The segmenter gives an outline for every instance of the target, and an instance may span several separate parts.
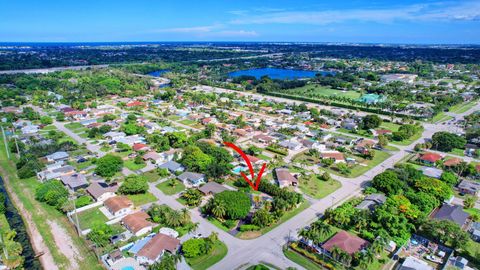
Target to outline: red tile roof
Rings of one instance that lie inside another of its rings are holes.
[[[324,158],[332,158],[336,160],[343,160],[345,159],[343,153],[339,152],[323,152],[325,153],[321,153],[321,157]]]
[[[142,106],[145,106],[145,103],[143,102],[137,101],[133,101],[128,103],[125,105],[128,107]]]
[[[443,163],[443,165],[448,167],[451,166],[455,166],[461,163],[463,160],[459,158],[454,158],[456,157],[452,158],[451,158],[447,160]]]
[[[442,156],[436,153],[425,153],[421,155],[420,159],[426,161],[432,162],[433,163],[437,161],[442,159]]]
[[[134,151],[139,151],[149,146],[145,145],[147,144],[139,143],[135,143],[132,148],[133,148]]]
[[[376,132],[378,135],[391,134],[392,132],[391,130],[385,129],[378,129],[380,130],[376,130]]]
[[[359,237],[342,230],[340,231],[321,246],[330,252],[336,247],[346,252],[351,255],[355,253],[360,251],[368,246],[369,242]]]

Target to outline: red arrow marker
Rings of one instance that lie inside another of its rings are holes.
[[[258,190],[259,185],[261,180],[261,178],[266,167],[266,164],[264,163],[261,168],[259,173],[256,178],[255,183],[253,183],[254,179],[254,170],[252,165],[249,159],[245,153],[237,146],[230,142],[224,142],[225,145],[232,148],[233,149],[244,159],[249,169],[251,176],[251,180],[246,176],[244,172],[240,172],[240,173],[244,179],[254,190]]]

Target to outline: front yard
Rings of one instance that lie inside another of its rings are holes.
[[[308,175],[299,177],[299,187],[301,191],[307,195],[316,199],[320,199],[325,197],[336,190],[341,187],[341,183],[339,181],[332,179],[328,181],[325,181],[318,179],[317,175],[313,174]]]
[[[157,198],[151,193],[149,192],[145,192],[147,193],[141,194],[127,195],[128,198],[133,202],[135,207],[141,206],[145,204],[150,203],[157,201]]]
[[[130,170],[134,171],[139,170],[145,167],[146,167],[146,163],[143,163],[137,164],[133,159],[129,159],[124,162],[124,166]]]
[[[228,249],[226,245],[222,242],[218,240],[217,241],[214,245],[213,250],[208,254],[207,254],[192,258],[185,258],[187,263],[191,266],[192,269],[197,270],[203,270],[207,269],[225,257],[228,251]]]
[[[172,195],[177,194],[182,191],[185,190],[185,187],[183,183],[175,179],[174,178],[174,182],[173,182],[169,180],[163,182],[157,185],[156,187],[160,190],[166,195]],[[171,184],[174,183],[174,185]]]

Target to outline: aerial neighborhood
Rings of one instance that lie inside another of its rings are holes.
[[[332,50],[328,57],[300,44],[279,46],[264,44],[251,45],[227,44],[165,47],[108,46],[97,48],[104,54],[128,54],[137,49],[150,57],[172,53],[176,59],[111,65],[30,73],[0,74],[1,174],[9,195],[23,215],[30,237],[45,239],[40,243],[32,241],[32,259],[13,247],[20,245],[9,229],[0,224],[0,231],[7,244],[2,245],[1,269],[22,269],[22,265],[41,264],[44,269],[326,269],[480,269],[480,91],[478,62],[457,54],[479,54],[478,49],[452,52],[457,49],[427,48],[423,54],[408,48],[386,50],[391,58],[375,58],[376,47],[365,46],[317,45],[319,50]],[[30,49],[75,66],[52,49]],[[68,46],[70,54],[96,58],[96,46],[87,52]],[[335,48],[361,54],[361,58],[335,55]],[[193,61],[199,52],[216,61]],[[23,50],[18,48],[5,54],[7,58]],[[446,55],[436,60],[436,54]]]

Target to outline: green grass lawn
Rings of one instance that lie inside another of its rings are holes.
[[[64,126],[69,129],[72,130],[76,129],[81,128],[84,126],[78,122],[73,122],[71,123],[65,124]]]
[[[474,101],[469,101],[471,102],[466,102],[455,105],[450,108],[449,111],[455,113],[463,113],[467,111],[473,107],[477,103]]]
[[[167,119],[175,121],[181,119],[181,117],[176,115],[171,115],[167,117]]]
[[[101,147],[100,150],[100,151],[107,152],[111,151],[112,149],[112,147],[105,145]]]
[[[194,121],[189,119],[185,119],[177,122],[179,122],[179,123],[190,126],[194,125],[197,123]]]
[[[186,258],[186,262],[190,265],[192,269],[197,270],[203,270],[207,269],[225,257],[228,251],[228,249],[226,245],[222,242],[221,241],[217,241],[214,245],[213,249],[210,253],[210,254],[203,255],[193,258]]]
[[[466,258],[469,262],[475,266],[475,267],[480,268],[480,243],[469,240],[469,241],[465,247],[466,248],[462,250],[459,255]]]
[[[464,151],[465,153],[464,149],[460,149],[456,148],[451,151],[447,153],[455,155],[460,156],[465,156]]]
[[[475,214],[479,216],[480,216],[480,209],[472,208],[468,208],[470,209],[465,209],[463,210],[469,214],[469,215],[473,215]]]
[[[125,160],[124,165],[125,167],[133,171],[135,171],[143,168],[146,167],[146,163],[136,164],[133,159],[130,159],[126,161]]]
[[[284,255],[290,260],[308,270],[317,270],[322,269],[324,268],[320,265],[314,262],[292,250],[288,249],[283,251]]]
[[[262,234],[266,234],[268,232],[272,230],[281,224],[285,222],[291,218],[298,214],[310,206],[310,203],[306,200],[302,203],[296,208],[291,211],[286,212],[276,223],[268,227],[262,229],[261,232]]]
[[[452,117],[447,115],[443,112],[441,112],[439,113],[432,118],[431,122],[433,123],[437,123],[451,120],[452,119],[454,118]]]
[[[286,95],[287,94],[301,96],[305,96],[313,98],[318,97],[329,97],[333,96],[340,97],[344,97],[352,99],[357,99],[362,95],[358,92],[352,91],[343,91],[330,88],[318,85],[307,85],[302,87],[291,89],[285,90]]]
[[[175,180],[176,185],[174,186],[171,185],[171,181],[169,180],[163,182],[155,186],[165,194],[168,195],[172,195],[177,194],[182,191],[185,190],[185,187],[183,183],[175,179],[174,182]]]
[[[127,195],[127,196],[134,204],[135,208],[136,207],[149,203],[157,201],[157,199],[152,193],[148,192],[147,192],[143,194]]]
[[[329,181],[324,181],[319,179],[313,174],[304,177],[300,177],[299,182],[299,186],[300,190],[309,196],[318,199],[324,198],[326,196],[341,187],[341,183],[339,181],[332,179]]]
[[[226,232],[228,232],[231,230],[225,226],[217,219],[213,217],[207,217],[207,220],[220,229]]]
[[[382,162],[391,156],[389,153],[382,151],[375,151],[375,155],[373,159],[371,160],[365,160],[366,162],[366,166],[361,165],[357,164],[350,168],[351,172],[347,175],[342,174],[338,171],[335,168],[335,164],[333,165],[329,168],[325,168],[327,171],[337,175],[343,176],[349,178],[354,178],[359,176],[368,171]]]
[[[80,228],[83,230],[90,228],[95,224],[98,223],[104,223],[108,221],[108,218],[99,210],[99,206],[95,208],[89,209],[82,212],[78,213],[78,217],[80,225]],[[72,216],[73,220],[77,219],[76,218],[75,215]]]
[[[146,172],[141,175],[143,176],[150,182],[155,182],[160,179],[160,175],[158,174],[156,170],[153,170]]]

